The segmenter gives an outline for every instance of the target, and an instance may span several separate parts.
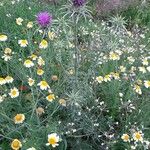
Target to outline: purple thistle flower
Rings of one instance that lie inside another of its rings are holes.
[[[47,12],[40,12],[37,16],[37,20],[38,24],[42,27],[46,27],[52,23],[52,15],[51,15]]]
[[[86,0],[73,0],[73,4],[75,7],[79,7],[84,5],[85,1]]]

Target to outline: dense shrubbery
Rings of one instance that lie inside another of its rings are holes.
[[[112,17],[107,21],[93,21],[91,9],[86,5],[85,0],[71,1],[60,8],[59,5],[47,8],[47,4],[34,6],[39,2],[29,2],[23,1],[18,2],[12,1],[18,11],[8,12],[13,9],[8,10],[10,3],[5,1],[5,5],[1,6],[1,13],[6,13],[7,18],[2,21],[0,28],[0,62],[1,66],[0,71],[0,148],[6,150],[10,149],[19,150],[49,150],[47,149],[70,150],[78,149],[85,150],[112,150],[128,150],[132,149],[141,150],[149,149],[150,119],[149,102],[150,77],[149,79],[150,70],[149,35],[147,35],[150,29],[146,27],[141,29],[136,24],[129,32],[126,20],[118,15],[116,17]],[[20,6],[23,6],[22,12]]]

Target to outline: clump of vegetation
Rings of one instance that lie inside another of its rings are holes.
[[[147,34],[150,28],[144,27],[141,30],[137,24],[128,30],[128,21],[119,15],[111,17],[106,21],[96,21],[93,19],[92,10],[86,0],[74,0],[62,5],[53,5],[50,7],[44,3],[37,1],[30,2],[22,1],[1,2],[1,10],[7,17],[0,28],[0,60],[1,66],[0,73],[0,148],[5,150],[9,149],[18,150],[47,150],[51,149],[66,150],[83,149],[96,150],[100,149],[105,150],[109,149],[118,150],[130,149],[143,150],[150,148],[149,136],[150,132],[149,108],[150,70],[149,36]],[[11,3],[18,9],[10,14],[7,10]],[[20,6],[22,6],[22,11],[20,11]],[[31,16],[26,16],[28,12]],[[7,23],[12,21],[11,25]]]

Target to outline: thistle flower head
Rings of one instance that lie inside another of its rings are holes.
[[[86,0],[73,0],[73,4],[75,7],[79,7],[84,5],[85,1]]]
[[[38,24],[42,27],[46,27],[52,23],[52,15],[51,15],[47,12],[40,12],[37,16],[37,20]]]

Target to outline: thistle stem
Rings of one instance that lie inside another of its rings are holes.
[[[78,58],[79,54],[78,53],[78,25],[76,20],[76,16],[74,19],[75,31],[74,30],[75,38],[75,49],[74,53],[75,55],[74,62],[75,76],[75,87],[78,86],[78,62],[79,64]]]

